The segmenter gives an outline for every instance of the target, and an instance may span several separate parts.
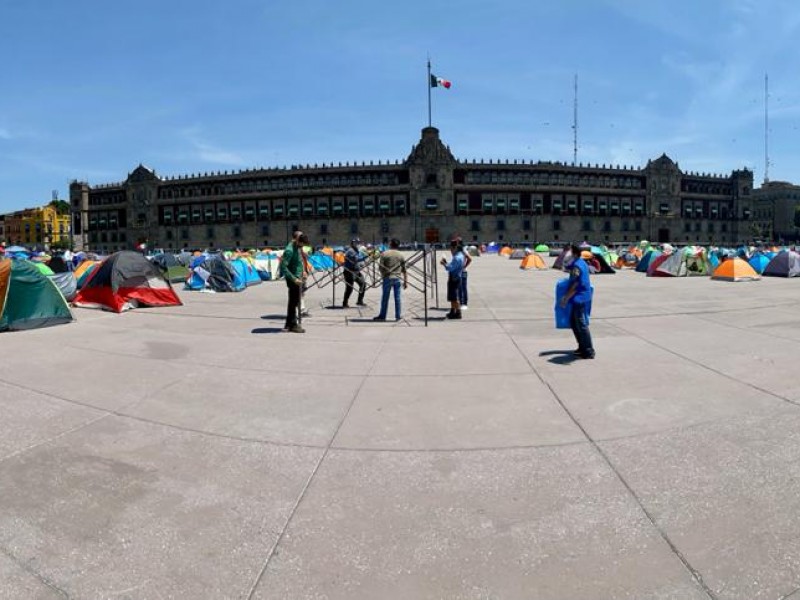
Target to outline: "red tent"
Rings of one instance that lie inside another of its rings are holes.
[[[76,306],[92,308],[103,308],[118,312],[140,306],[170,306],[183,305],[178,296],[159,268],[146,259],[142,254],[131,251],[121,251],[111,255],[93,270],[74,300]]]

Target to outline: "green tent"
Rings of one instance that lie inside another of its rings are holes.
[[[545,244],[540,244],[536,246],[535,245],[534,251],[537,252],[549,252],[550,248]]]
[[[31,329],[67,323],[72,321],[73,317],[65,299],[53,281],[39,271],[35,265],[27,261],[5,259],[0,261],[0,331]]]
[[[47,264],[37,261],[32,261],[32,263],[43,275],[48,276],[54,275],[54,273]]]

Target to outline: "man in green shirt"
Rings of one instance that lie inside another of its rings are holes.
[[[374,321],[386,321],[390,291],[394,292],[395,320],[401,320],[401,277],[403,290],[407,288],[407,276],[405,258],[399,250],[399,240],[392,238],[390,242],[390,249],[384,252],[381,256],[379,263],[380,272],[383,278],[381,306],[379,315],[373,318]]]
[[[298,324],[298,313],[301,300],[301,293],[305,278],[304,263],[302,253],[302,247],[309,243],[308,238],[302,231],[296,231],[291,242],[287,245],[281,258],[279,273],[285,278],[288,290],[288,298],[287,313],[284,331],[296,333],[305,333],[304,329]]]

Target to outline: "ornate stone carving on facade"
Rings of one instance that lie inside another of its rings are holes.
[[[427,127],[422,130],[422,136],[420,142],[413,147],[411,152],[406,161],[407,165],[431,164],[440,165],[452,165],[458,162],[452,154],[447,146],[444,145],[439,138],[439,130],[433,127]]]
[[[141,183],[154,181],[158,181],[161,179],[156,175],[155,171],[145,166],[140,163],[134,171],[130,173],[125,183]]]

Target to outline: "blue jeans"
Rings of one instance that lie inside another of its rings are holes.
[[[458,292],[459,303],[463,306],[468,304],[468,292],[467,288],[468,278],[468,271],[462,271],[460,285]]]
[[[390,290],[394,290],[395,319],[401,319],[401,283],[400,279],[388,279],[384,278],[382,284],[382,294],[379,318],[385,319],[387,314]]]
[[[587,355],[594,356],[595,352],[593,346],[591,336],[589,330],[589,325],[586,313],[586,305],[582,303],[572,302],[572,306],[570,318],[570,324],[575,337],[578,344],[578,348],[582,355]]]

